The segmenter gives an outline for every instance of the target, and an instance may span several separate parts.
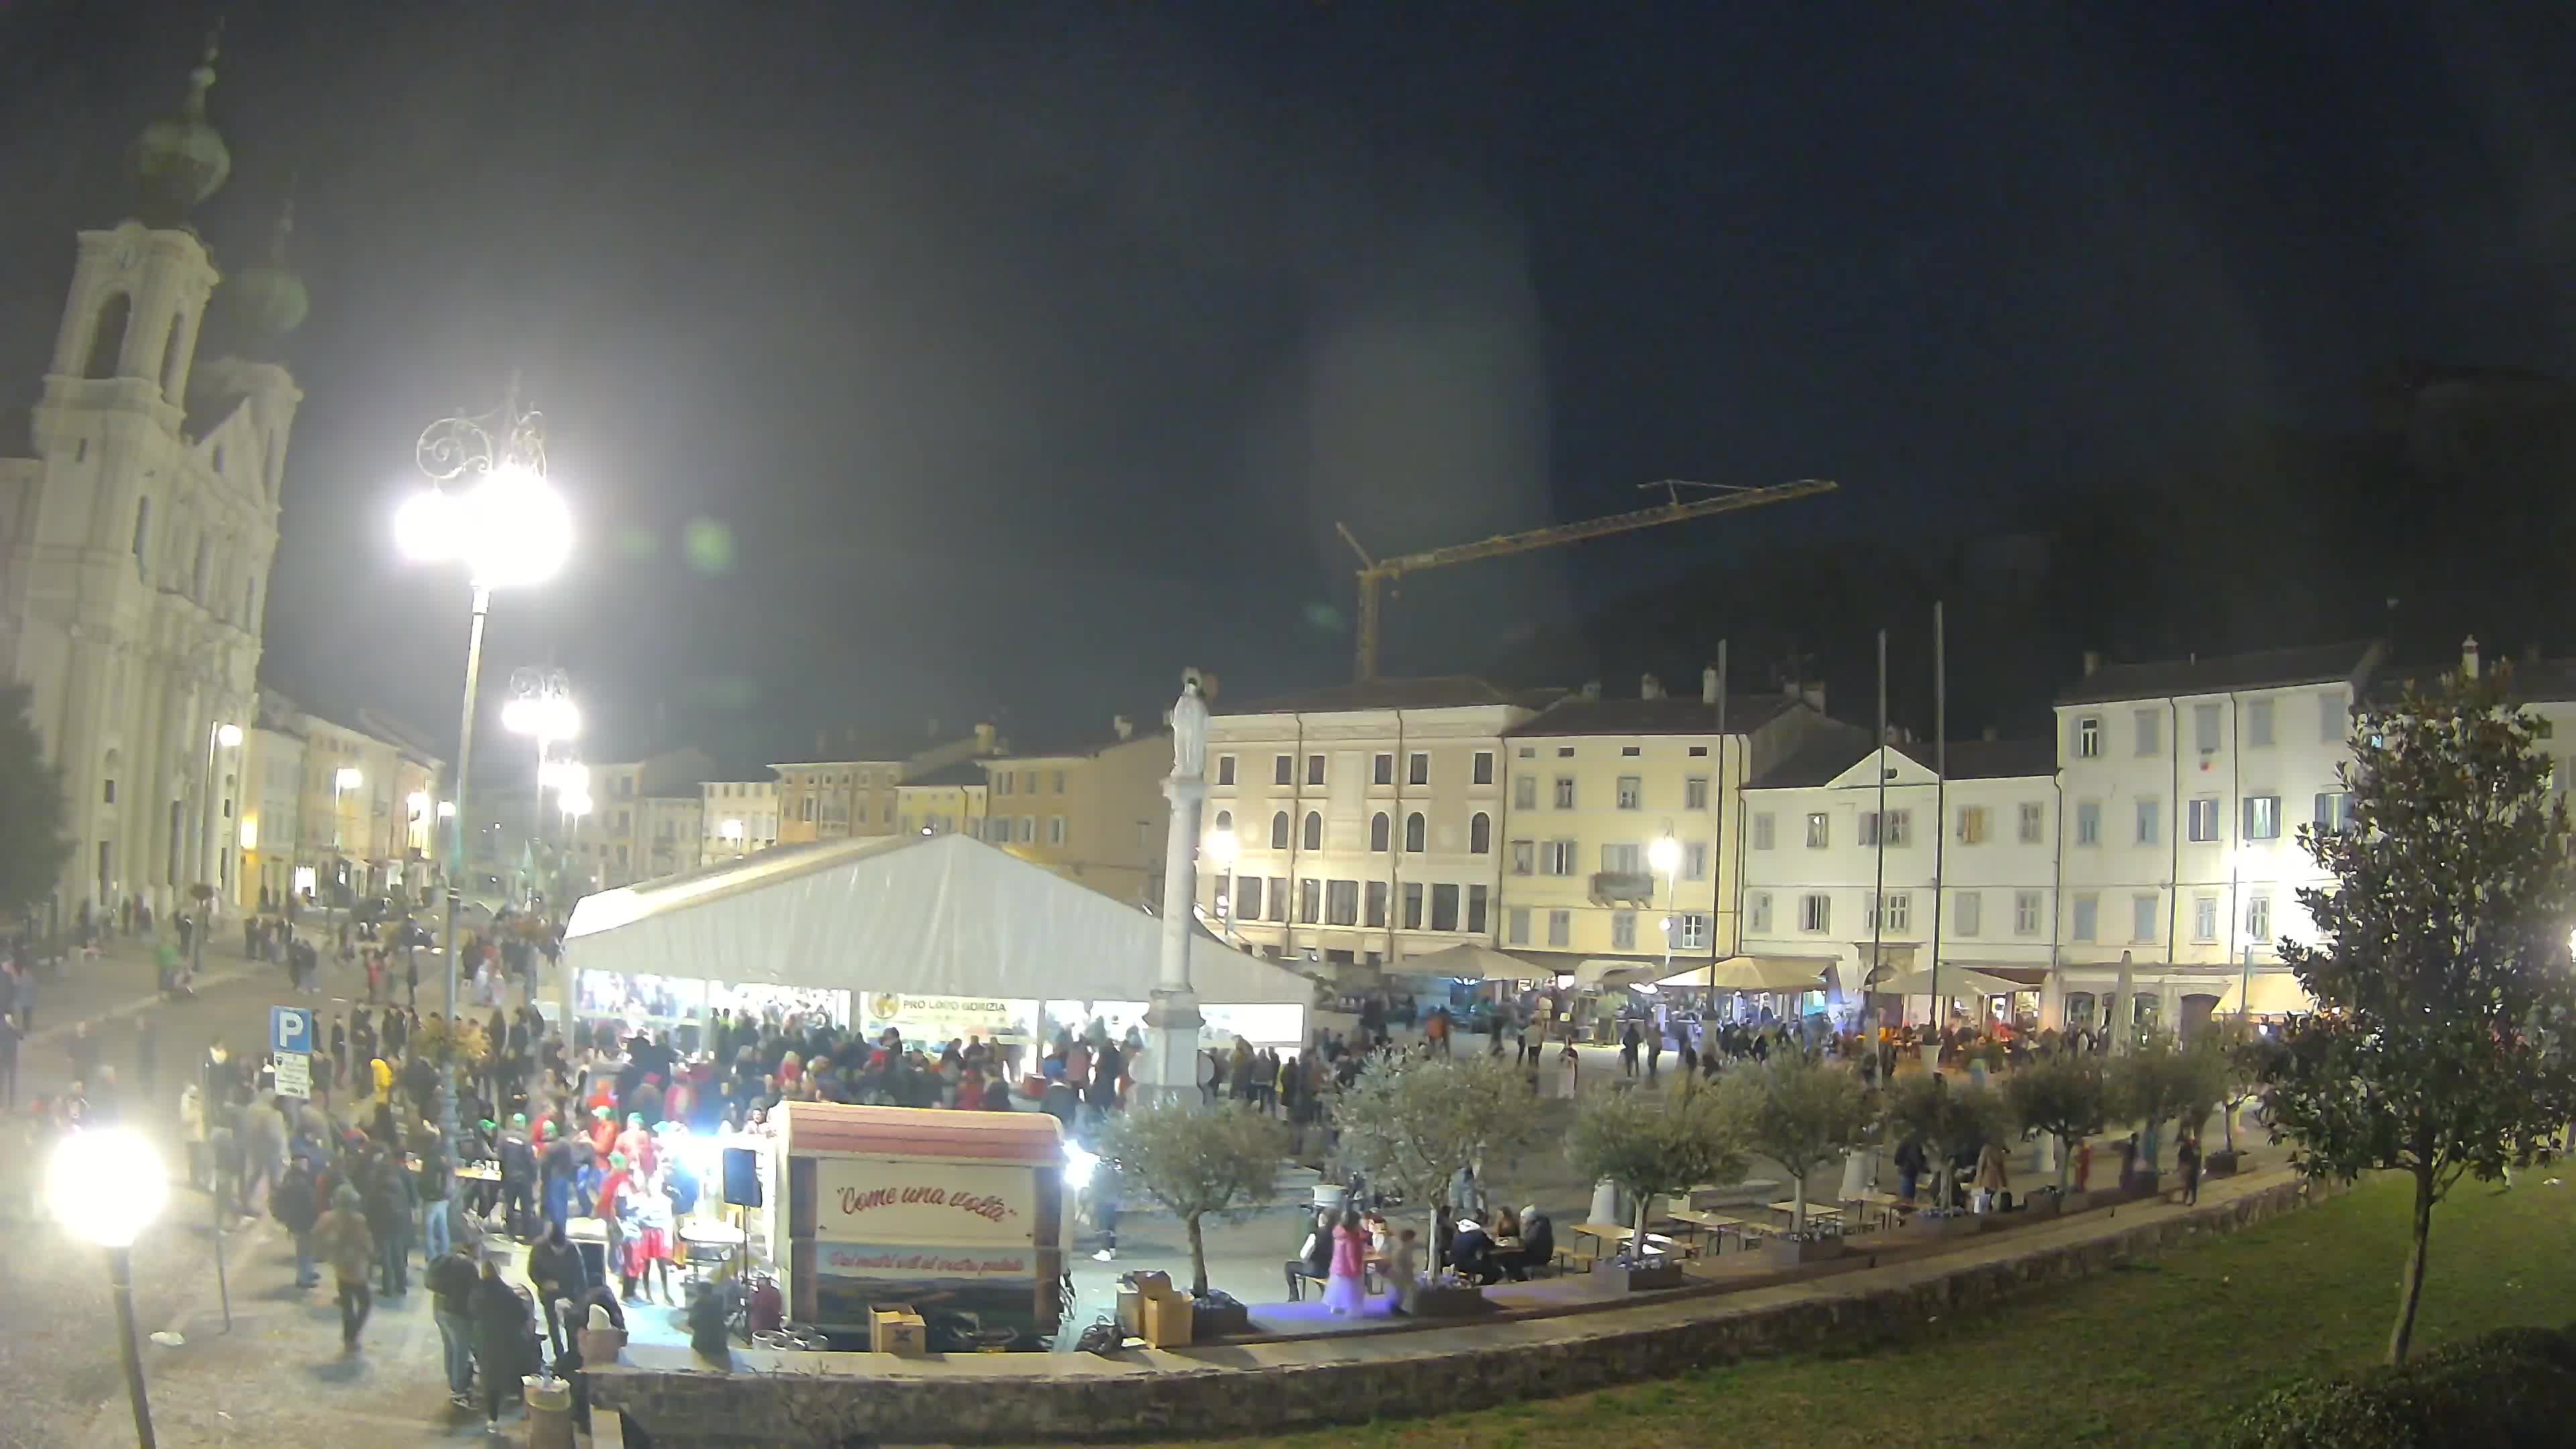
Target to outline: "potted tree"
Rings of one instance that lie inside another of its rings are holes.
[[[1583,1179],[1609,1182],[1634,1203],[1634,1234],[1608,1270],[1622,1273],[1631,1290],[1680,1286],[1681,1261],[1672,1254],[1649,1254],[1645,1238],[1651,1203],[1657,1196],[1682,1191],[1698,1183],[1740,1177],[1746,1166],[1745,1129],[1716,1091],[1686,1087],[1661,1102],[1645,1092],[1615,1092],[1586,1099],[1578,1110],[1566,1141],[1569,1161]]]
[[[1719,1088],[1722,1114],[1740,1126],[1745,1147],[1781,1166],[1788,1175],[1793,1203],[1791,1232],[1764,1249],[1789,1264],[1837,1257],[1843,1249],[1839,1233],[1810,1232],[1805,1183],[1810,1174],[1837,1164],[1871,1137],[1875,1114],[1868,1090],[1855,1073],[1823,1058],[1789,1051],[1771,1058],[1767,1064],[1731,1073]]]
[[[2131,1196],[2153,1196],[2158,1190],[2160,1178],[2160,1147],[2167,1124],[2178,1119],[2195,1128],[2215,1110],[2224,1093],[2221,1075],[2225,1064],[2217,1054],[2204,1048],[2182,1049],[2169,1034],[2150,1033],[2126,1054],[2116,1057],[2107,1079],[2112,1117],[2139,1124],[2138,1175],[2121,1186]]]
[[[1930,1205],[1918,1210],[1901,1231],[1942,1236],[1977,1232],[1982,1226],[1974,1216],[1949,1207],[1952,1158],[1958,1154],[2001,1134],[2006,1112],[1993,1088],[1971,1082],[1954,1086],[1941,1074],[1900,1079],[1886,1101],[1886,1129],[1893,1140],[1915,1139],[1922,1147],[1929,1165]]]
[[[2108,1090],[2103,1069],[2097,1057],[2084,1053],[2057,1053],[2017,1069],[2004,1083],[2003,1093],[2008,1115],[2024,1136],[2045,1133],[2058,1139],[2058,1176],[2054,1198],[2031,1198],[2031,1211],[2044,1217],[2083,1206],[2071,1200],[2071,1177],[2077,1145],[2105,1128],[2108,1110]]]
[[[1518,1152],[1539,1131],[1538,1104],[1524,1077],[1503,1060],[1480,1052],[1448,1056],[1377,1056],[1334,1098],[1332,1112],[1344,1161],[1375,1182],[1394,1187],[1426,1214],[1424,1271],[1415,1291],[1414,1312],[1423,1316],[1475,1311],[1482,1298],[1480,1288],[1441,1263],[1437,1216],[1460,1172],[1486,1158]]]
[[[1248,1308],[1232,1295],[1210,1290],[1202,1224],[1211,1215],[1238,1222],[1271,1200],[1280,1164],[1288,1147],[1284,1127],[1235,1103],[1202,1109],[1191,1094],[1142,1103],[1112,1117],[1099,1149],[1103,1164],[1183,1222],[1190,1251],[1193,1339],[1212,1339],[1250,1331]]]
[[[2241,1017],[2216,1025],[2208,1046],[2220,1054],[2221,1062],[2213,1074],[2219,1084],[2223,1147],[2204,1156],[2204,1172],[2210,1176],[2230,1176],[2243,1169],[2244,1161],[2234,1130],[2239,1111],[2260,1094],[2266,1071],[2281,1049],[2278,1044],[2254,1029],[2251,1022]]]

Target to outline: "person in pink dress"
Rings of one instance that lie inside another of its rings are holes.
[[[1364,1305],[1364,1261],[1370,1237],[1357,1212],[1346,1209],[1333,1233],[1334,1245],[1324,1302],[1333,1315],[1358,1314]]]

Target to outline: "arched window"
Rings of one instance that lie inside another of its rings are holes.
[[[1321,850],[1323,842],[1323,824],[1320,813],[1310,811],[1305,817],[1303,833],[1303,848],[1307,850]]]
[[[1285,812],[1279,812],[1274,814],[1271,830],[1271,848],[1275,850],[1287,850],[1290,844],[1290,816]]]
[[[1214,827],[1216,831],[1232,832],[1232,819],[1230,811],[1221,811],[1216,814]]]
[[[1491,846],[1492,826],[1489,814],[1480,812],[1472,815],[1470,833],[1470,851],[1474,854],[1490,853]]]
[[[120,751],[112,748],[106,751],[102,764],[103,783],[102,788],[102,804],[113,806],[116,802],[117,778],[121,763]]]
[[[83,376],[90,379],[106,379],[114,376],[119,363],[131,314],[131,302],[127,294],[120,292],[111,297],[100,310],[83,369]]]
[[[1408,815],[1405,828],[1405,850],[1410,853],[1422,853],[1426,847],[1426,822],[1423,814],[1416,812]]]
[[[1372,819],[1370,838],[1370,849],[1374,852],[1384,852],[1390,849],[1391,831],[1391,823],[1389,815],[1384,812],[1378,812]]]

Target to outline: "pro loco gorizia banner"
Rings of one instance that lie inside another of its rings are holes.
[[[815,1236],[820,1242],[946,1248],[1031,1248],[1036,1230],[1036,1172],[1029,1167],[928,1162],[893,1159],[824,1159],[817,1161]]]

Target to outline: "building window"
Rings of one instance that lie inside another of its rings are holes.
[[[1337,925],[1354,925],[1358,923],[1358,882],[1354,880],[1337,880],[1327,882],[1327,923]]]
[[[1471,934],[1483,935],[1488,929],[1489,887],[1483,884],[1470,884],[1467,888],[1466,917],[1464,929]]]
[[[2014,928],[2015,934],[2021,936],[2034,936],[2040,931],[2041,903],[2041,893],[2034,891],[2016,892]]]
[[[2197,942],[2207,943],[2215,941],[2217,936],[2219,911],[2217,896],[2202,893],[2194,898],[2193,929],[2193,939]]]
[[[1574,809],[1576,803],[1575,778],[1568,776],[1555,777],[1553,794],[1554,808],[1562,810]]]
[[[1636,842],[1622,843],[1606,843],[1600,848],[1601,870],[1606,873],[1623,874],[1636,874],[1641,872],[1642,849]]]
[[[2087,800],[2078,802],[2076,820],[2076,843],[2080,846],[2096,846],[2100,844],[2101,806],[2099,801]]]
[[[1494,783],[1495,755],[1489,751],[1478,751],[1473,754],[1471,784],[1489,786]]]
[[[2075,724],[2074,737],[2074,754],[2078,759],[2097,759],[2100,754],[2101,732],[2101,721],[2099,717],[2087,716],[2078,719]]]
[[[2158,843],[2160,836],[2160,798],[2152,796],[2142,796],[2136,800],[2136,843],[2140,845],[2152,845]]]
[[[1490,854],[1492,833],[1491,817],[1482,811],[1471,815],[1470,828],[1470,854]]]
[[[1271,849],[1282,851],[1290,849],[1291,833],[1290,817],[1285,811],[1274,813],[1271,829]]]
[[[1685,779],[1685,808],[1693,810],[1707,809],[1709,805],[1709,778],[1704,776],[1692,776]]]
[[[1278,923],[1286,923],[1288,915],[1289,903],[1288,879],[1280,877],[1271,877],[1269,881],[1269,920]]]
[[[1570,946],[1571,911],[1562,909],[1555,909],[1548,912],[1547,943],[1549,947],[1562,949]]]
[[[1459,927],[1459,888],[1456,884],[1436,883],[1431,886],[1431,913],[1429,929],[1436,932],[1455,932]]]
[[[1620,776],[1616,783],[1616,808],[1625,812],[1642,809],[1642,782],[1639,776]]]
[[[2070,935],[2075,941],[2090,942],[2096,940],[2098,927],[2098,898],[2091,894],[2078,894],[2072,900]]]
[[[2318,696],[2321,743],[2342,744],[2348,737],[2350,726],[2349,712],[2342,693],[2329,691]]]
[[[1509,845],[1510,873],[1516,876],[1532,876],[1535,872],[1536,849],[1535,842],[1527,840],[1514,840]]]
[[[1364,925],[1373,928],[1383,928],[1387,923],[1388,897],[1388,883],[1381,880],[1372,880],[1365,883],[1365,908]]]
[[[1410,755],[1408,763],[1408,784],[1412,786],[1423,786],[1428,784],[1430,756],[1426,753],[1417,752]]]
[[[2152,757],[2161,754],[2160,727],[2163,713],[2160,709],[2148,708],[2134,711],[2134,723],[2136,742],[2136,754],[2141,757]]]
[[[1885,813],[1884,843],[1891,848],[1902,848],[1910,845],[1910,810],[1891,810]],[[1865,848],[1879,845],[1881,836],[1881,816],[1876,812],[1863,812],[1859,818],[1859,845]]]
[[[1067,838],[1067,825],[1066,818],[1060,815],[1048,817],[1047,830],[1047,843],[1052,846],[1064,846]]]
[[[1636,912],[1629,910],[1621,910],[1611,913],[1611,949],[1619,951],[1633,951],[1636,947]]]
[[[1393,776],[1394,756],[1390,753],[1379,753],[1374,756],[1373,765],[1373,783],[1380,786],[1393,785]]]
[[[1308,924],[1319,924],[1321,900],[1321,881],[1313,878],[1301,878],[1298,883],[1298,922]]]
[[[1325,784],[1326,757],[1322,754],[1311,754],[1307,757],[1306,774],[1306,785],[1311,786],[1321,786]]]
[[[1531,941],[1531,911],[1523,906],[1507,910],[1506,944],[1516,946],[1528,946]]]
[[[1231,812],[1221,810],[1216,814],[1214,829],[1217,831],[1230,833],[1232,829],[1232,819]]]
[[[1806,815],[1805,835],[1807,848],[1820,849],[1830,847],[1829,816],[1824,812],[1811,812]]]
[[[103,780],[103,804],[111,806],[116,803],[116,781],[110,777]]]
[[[2018,808],[2018,837],[2021,843],[2037,844],[2043,841],[2045,816],[2043,802],[2022,802]]]
[[[2271,700],[2254,700],[2246,703],[2243,720],[2245,743],[2248,747],[2271,747],[2274,742],[2274,706]]]
[[[1695,951],[1707,949],[1713,934],[1711,917],[1705,913],[1681,913],[1675,917],[1675,945],[1678,950]]]
[[[1390,816],[1384,812],[1377,812],[1372,816],[1370,835],[1370,849],[1374,852],[1384,852],[1390,849],[1391,835],[1391,825]]]
[[[1408,813],[1405,828],[1405,850],[1409,853],[1423,853],[1426,848],[1426,818],[1421,812]]]
[[[1641,758],[1642,750],[1640,746],[1622,746],[1620,753],[1623,758]]]
[[[1536,776],[1522,775],[1515,778],[1513,789],[1513,808],[1517,810],[1531,810],[1536,808]]]
[[[2194,705],[2193,716],[2195,748],[2202,754],[2215,753],[2219,747],[2221,718],[2220,706],[2213,702]]]
[[[1980,892],[1967,891],[1959,894],[1954,898],[1954,930],[1963,937],[1972,937],[1982,933],[1982,897]]]
[[[800,817],[802,822],[809,823],[813,822],[815,818],[815,801],[810,795],[800,799]]]
[[[2269,945],[2271,936],[2271,903],[2267,894],[2250,894],[2247,901],[2245,931],[2251,942],[2260,945]]]
[[[1217,783],[1221,786],[1234,786],[1237,782],[1237,757],[1232,755],[1223,755],[1218,758],[1218,774]]]
[[[1768,851],[1774,848],[1776,833],[1775,816],[1768,811],[1751,816],[1753,849]]]
[[[2132,942],[2151,942],[2157,937],[2158,909],[2158,896],[2150,893],[2141,893],[2133,896]]]
[[[995,773],[992,777],[996,795],[1009,796],[1015,794],[1016,775],[1014,771],[1004,770]],[[824,782],[827,785],[834,783],[828,776]]]
[[[1563,759],[1570,759],[1574,757],[1576,752],[1572,745],[1558,746],[1555,751],[1556,757]]]
[[[1684,846],[1682,869],[1683,880],[1696,882],[1707,880],[1709,849],[1706,842],[1692,841]]]
[[[2276,795],[2248,796],[2244,801],[2244,838],[2252,840],[2276,840],[2280,834],[2280,798]]]
[[[1577,868],[1577,841],[1570,839],[1546,841],[1542,849],[1542,874],[1559,877],[1575,875]]]
[[[1771,928],[1771,895],[1765,891],[1748,894],[1745,907],[1747,929],[1755,934],[1768,933]]]
[[[1323,841],[1323,824],[1320,812],[1309,811],[1304,820],[1302,841],[1304,850],[1313,851],[1322,849]]]
[[[1910,931],[1910,892],[1891,892],[1886,898],[1886,928],[1890,931]]]
[[[1293,769],[1294,763],[1292,756],[1281,754],[1274,757],[1274,784],[1283,786],[1292,785],[1294,781]],[[1006,783],[1005,794],[1009,790]]]
[[[1802,931],[1812,934],[1820,934],[1830,930],[1830,897],[1823,893],[1807,893],[1800,898],[1800,923]]]
[[[2349,791],[2319,792],[2314,798],[2313,822],[2318,831],[2348,829],[2353,825],[2355,817],[2353,798]]]
[[[2215,842],[2219,837],[2219,815],[2218,802],[2215,797],[2197,797],[2188,802],[2187,838],[2194,843]]]
[[[1957,840],[1964,845],[1982,844],[1986,840],[1988,832],[1988,810],[1982,806],[1964,806],[1959,810],[1957,822]]]
[[[1237,899],[1232,903],[1237,913],[1237,918],[1245,920],[1261,920],[1262,916],[1264,877],[1250,876],[1236,880],[1234,887]]]

